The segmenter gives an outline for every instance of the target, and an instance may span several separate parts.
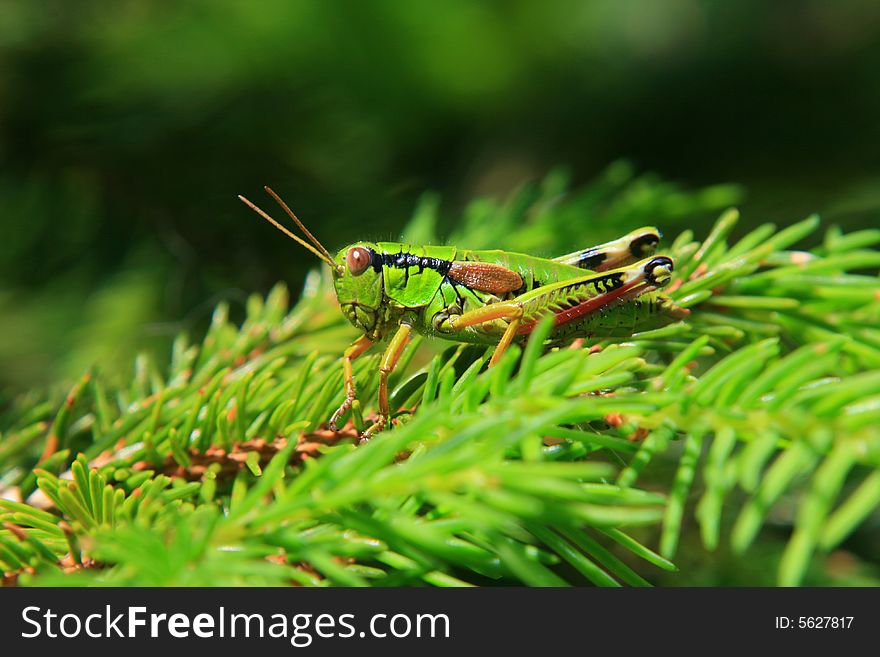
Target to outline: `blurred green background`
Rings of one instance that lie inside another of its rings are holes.
[[[668,0],[367,2],[290,1],[234,2],[0,1],[0,386],[2,397],[69,378],[96,361],[106,369],[129,367],[134,347],[163,349],[178,330],[199,330],[221,297],[240,308],[246,294],[285,278],[296,291],[313,259],[253,216],[235,197],[242,192],[268,207],[261,185],[272,184],[332,250],[357,238],[396,238],[426,189],[440,193],[441,231],[451,232],[468,200],[485,194],[503,196],[563,165],[576,185],[590,180],[622,156],[640,173],[651,172],[685,190],[727,181],[743,185],[743,228],[765,220],[787,223],[814,211],[848,229],[877,224],[880,194],[880,2],[793,2]],[[666,230],[674,235],[685,223],[696,224],[698,237],[707,217],[693,216]]]

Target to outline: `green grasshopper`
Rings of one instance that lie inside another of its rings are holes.
[[[332,431],[357,398],[352,362],[375,344],[391,336],[381,360],[377,420],[361,436],[362,442],[384,429],[389,420],[388,379],[413,332],[460,342],[496,345],[488,367],[495,365],[512,342],[524,342],[542,318],[551,314],[554,319],[548,343],[554,346],[576,338],[626,336],[680,319],[688,313],[658,291],[671,279],[673,260],[665,255],[653,255],[661,235],[656,228],[644,227],[610,242],[549,259],[497,250],[471,250],[450,246],[415,246],[392,242],[358,242],[342,249],[333,257],[268,186],[266,190],[312,243],[301,239],[243,196],[238,197],[250,208],[329,265],[342,312],[363,334],[346,349],[343,359],[345,400],[327,424]]]

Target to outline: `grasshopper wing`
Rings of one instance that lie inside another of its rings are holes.
[[[523,286],[523,280],[518,273],[499,264],[484,262],[453,261],[446,276],[454,281],[475,290],[498,295],[504,295],[517,290]]]

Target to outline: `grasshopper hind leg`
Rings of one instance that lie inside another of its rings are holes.
[[[582,269],[598,272],[619,268],[633,263],[653,255],[661,237],[660,231],[654,227],[644,227],[635,230],[615,240],[557,257],[553,261],[575,266]]]
[[[490,361],[490,367],[497,363],[515,337],[529,335],[540,320],[550,313],[554,318],[555,329],[565,333],[565,325],[584,322],[607,311],[616,305],[629,302],[644,294],[657,290],[669,282],[673,268],[673,261],[664,255],[645,259],[635,265],[597,274],[592,272],[584,276],[539,287],[510,300],[491,304],[467,312],[458,317],[452,317],[447,322],[450,329],[454,331],[470,327],[475,327],[499,320],[507,321],[507,325]]]

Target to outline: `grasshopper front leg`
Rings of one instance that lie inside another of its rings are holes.
[[[354,378],[352,361],[361,355],[375,343],[364,335],[360,337],[345,350],[343,357],[344,379],[344,383],[346,398],[330,419],[328,426],[332,431],[337,431],[337,426],[339,421],[342,417],[351,407],[356,397],[356,391]]]
[[[388,396],[388,379],[398,362],[403,350],[410,338],[412,329],[410,325],[401,322],[397,331],[389,343],[383,355],[380,365],[380,377],[378,395],[379,414],[377,421],[360,436],[360,444],[367,442],[374,434],[383,430],[388,422],[390,415]]]
[[[397,331],[389,343],[383,355],[380,365],[380,378],[378,395],[379,415],[376,422],[363,432],[360,438],[360,443],[367,442],[374,434],[383,430],[387,424],[390,414],[388,395],[388,378],[393,371],[411,335],[411,325],[401,323]],[[346,398],[330,419],[328,426],[332,431],[338,431],[338,422],[351,407],[356,397],[356,392],[352,361],[361,355],[375,343],[365,336],[361,336],[347,348],[343,355],[344,381]]]
[[[467,312],[457,317],[450,317],[447,321],[448,328],[455,331],[470,327],[476,327],[498,320],[505,320],[507,324],[489,363],[490,368],[497,363],[516,336],[529,334],[543,317],[549,314],[553,316],[555,328],[573,322],[580,322],[616,303],[621,303],[664,286],[670,280],[673,264],[670,258],[662,256],[642,260],[631,267],[618,269],[599,274],[593,273],[580,277],[543,286],[525,293],[511,300],[493,303]]]

